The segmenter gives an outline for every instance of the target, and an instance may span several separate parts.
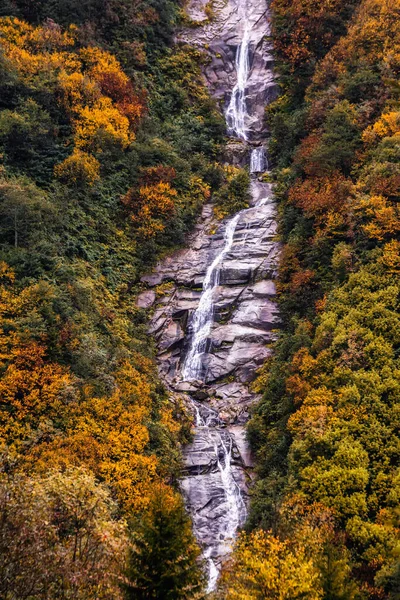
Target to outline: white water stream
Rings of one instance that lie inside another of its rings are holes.
[[[246,15],[244,15],[245,25],[242,40],[237,49],[236,58],[236,66],[237,80],[233,89],[229,105],[226,112],[226,119],[228,128],[228,132],[247,142],[248,136],[246,125],[247,108],[246,103],[246,88],[249,76],[250,68],[250,58],[249,54],[250,46],[250,25]]]
[[[247,514],[246,502],[240,487],[235,479],[234,461],[232,456],[235,444],[235,439],[215,412],[205,406],[193,401],[196,420],[196,430],[206,437],[215,453],[215,468],[219,471],[224,497],[224,512],[218,518],[216,525],[215,540],[204,550],[204,557],[208,563],[208,592],[215,590],[220,568],[220,557],[228,552],[238,530],[244,524]],[[235,257],[235,233],[242,216],[248,211],[254,210],[254,207],[242,210],[226,222],[223,246],[208,268],[203,283],[202,292],[197,309],[192,316],[189,326],[191,341],[181,371],[181,379],[187,382],[204,381],[207,374],[202,360],[209,350],[210,336],[214,322],[215,305],[224,259]],[[235,61],[236,71],[236,80],[226,112],[227,129],[229,134],[245,142],[249,142],[250,133],[246,125],[248,118],[246,99],[246,90],[251,72],[250,57],[251,35],[251,23],[248,18],[246,0],[239,0],[238,10],[241,17],[240,21],[243,27],[241,41],[237,48]],[[256,174],[265,171],[267,167],[266,151],[262,145],[252,149],[250,159],[250,172]],[[262,205],[269,199],[264,197],[257,201],[256,206]]]
[[[202,380],[204,376],[202,361],[203,354],[207,349],[207,342],[214,320],[214,293],[219,284],[220,278],[220,271],[224,257],[231,251],[234,240],[235,229],[243,212],[242,210],[227,222],[224,237],[224,245],[207,270],[203,285],[203,291],[197,308],[193,316],[191,325],[192,335],[191,345],[182,369],[182,376],[185,381]],[[239,527],[244,524],[247,514],[246,505],[232,471],[232,453],[233,439],[225,429],[218,429],[222,424],[214,415],[202,417],[198,405],[194,404],[196,415],[196,426],[213,430],[210,439],[213,444],[217,463],[225,496],[226,508],[224,518],[219,521],[219,541],[223,545],[232,541]],[[214,591],[219,575],[219,570],[212,555],[212,547],[208,547],[204,555],[209,567],[207,592]]]
[[[241,213],[239,212],[227,223],[224,238],[225,242],[221,251],[215,258],[207,270],[203,285],[203,289],[199,304],[193,316],[191,325],[192,337],[191,345],[188,353],[186,357],[182,371],[182,377],[185,381],[202,380],[202,356],[206,349],[207,340],[210,333],[213,322],[214,313],[213,298],[214,289],[219,285],[220,277],[220,268],[224,257],[230,250],[232,246],[236,227],[240,217]]]
[[[264,146],[260,146],[253,149],[251,153],[250,162],[250,173],[254,174],[266,172],[268,165],[267,155]]]

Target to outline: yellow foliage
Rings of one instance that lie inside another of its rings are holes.
[[[387,113],[383,113],[380,117],[374,124],[369,126],[362,134],[362,138],[365,143],[370,144],[379,140],[385,137],[400,136],[400,111],[392,111]]]
[[[160,422],[170,433],[175,434],[179,433],[181,429],[180,423],[175,420],[173,413],[173,409],[169,407],[164,406],[161,410],[161,415]]]
[[[319,600],[323,597],[320,575],[311,555],[310,548],[305,540],[292,545],[289,541],[282,541],[265,531],[259,530],[248,536],[244,533],[240,536],[236,546],[234,556],[223,573],[222,582],[223,597],[233,600],[294,600],[298,599]]]
[[[132,222],[137,228],[139,235],[145,238],[150,238],[165,229],[164,219],[174,215],[175,209],[175,200],[177,197],[177,191],[167,182],[160,181],[154,184],[144,186],[139,189],[139,194],[135,189],[130,189],[122,199],[123,204],[131,211],[131,218]]]
[[[30,25],[26,22],[14,17],[5,17],[0,20],[1,24],[0,40],[6,45],[15,45],[28,50],[28,51],[37,53],[41,51],[45,51],[57,49],[66,49],[74,45],[77,31],[77,26],[71,25],[64,33],[58,25],[50,21],[42,26],[35,27]]]
[[[392,240],[384,245],[382,255],[379,260],[379,262],[388,268],[389,272],[395,273],[400,271],[400,242],[397,240]]]
[[[62,100],[63,104],[70,114],[74,114],[79,107],[87,105],[92,105],[100,98],[100,90],[96,82],[91,79],[85,74],[76,71],[72,73],[68,73],[64,70],[62,70],[59,75],[58,81],[62,92]]]
[[[80,50],[79,54],[85,67],[85,70],[90,77],[97,81],[101,80],[105,74],[113,73],[125,84],[129,82],[129,79],[121,69],[121,66],[117,59],[112,55],[96,47],[90,47],[88,48],[84,48]]]
[[[130,124],[128,118],[121,113],[113,104],[110,98],[106,97],[101,97],[92,107],[86,106],[79,110],[77,119],[75,121],[75,143],[77,148],[88,150],[97,151],[101,150],[104,141],[111,141],[118,144],[124,149],[133,141],[135,136],[130,130]]]
[[[383,240],[387,235],[392,236],[396,235],[400,230],[400,211],[398,207],[392,204],[383,196],[374,196],[361,199],[357,208],[363,210],[366,215],[372,218],[370,222],[362,227],[368,237]]]
[[[66,183],[83,184],[87,184],[91,187],[100,177],[100,164],[95,157],[78,149],[75,149],[72,154],[61,163],[55,166],[54,171],[55,176]]]

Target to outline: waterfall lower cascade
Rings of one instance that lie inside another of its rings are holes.
[[[222,563],[230,552],[238,530],[246,521],[248,490],[251,481],[252,463],[245,437],[245,427],[251,406],[258,398],[249,385],[270,353],[270,343],[275,339],[280,320],[275,301],[275,277],[279,246],[275,239],[276,230],[275,207],[271,186],[260,177],[268,168],[266,139],[263,122],[265,105],[275,96],[268,22],[268,7],[262,0],[228,0],[221,4],[211,24],[184,32],[184,41],[206,49],[211,58],[203,71],[211,93],[224,103],[228,134],[233,138],[239,157],[247,156],[247,165],[251,173],[251,205],[220,224],[216,222],[211,204],[205,205],[200,219],[186,247],[160,262],[152,274],[141,279],[149,287],[138,299],[139,306],[153,309],[150,332],[157,338],[159,374],[173,394],[190,405],[195,419],[193,442],[184,450],[184,474],[181,484],[196,536],[203,549],[203,555],[208,567],[208,591],[215,589]],[[189,0],[189,16],[200,19],[202,0]],[[164,282],[170,282],[166,293],[160,297],[153,288]]]
[[[250,162],[250,173],[255,174],[264,173],[268,168],[268,163],[267,154],[264,146],[260,146],[253,149],[251,153]]]

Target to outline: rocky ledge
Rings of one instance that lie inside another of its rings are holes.
[[[158,346],[158,358],[160,373],[164,381],[173,389],[187,393],[200,400],[208,402],[226,424],[244,423],[248,417],[248,405],[254,399],[247,386],[255,376],[257,369],[269,354],[269,343],[274,340],[279,323],[279,316],[274,300],[275,292],[274,277],[279,246],[275,239],[276,230],[275,211],[270,185],[254,180],[252,184],[252,195],[255,206],[242,212],[235,230],[233,245],[221,264],[219,285],[214,289],[214,321],[207,343],[207,350],[203,359],[204,372],[203,382],[183,382],[181,376],[181,367],[190,343],[190,327],[191,317],[198,305],[206,270],[224,244],[224,223],[218,224],[214,221],[212,205],[205,206],[195,231],[188,241],[188,247],[173,254],[160,263],[151,275],[146,276],[141,280],[149,287],[138,298],[138,305],[152,309],[150,332],[154,335]]]
[[[212,203],[205,206],[194,231],[187,241],[187,246],[160,262],[154,272],[141,280],[145,288],[138,298],[138,305],[152,313],[150,331],[157,341],[159,370],[162,378],[172,392],[183,395],[195,417],[194,440],[184,451],[184,474],[181,483],[196,535],[203,548],[209,565],[208,590],[214,589],[222,560],[229,552],[236,533],[246,520],[248,486],[251,479],[251,457],[246,443],[244,426],[248,419],[251,405],[257,398],[250,388],[258,369],[269,355],[280,321],[276,305],[274,280],[279,249],[276,239],[275,208],[271,186],[253,176],[251,187],[252,205],[224,223],[214,219]],[[232,92],[238,78],[236,57],[246,38],[246,82],[240,107],[245,134],[227,144],[226,159],[230,164],[248,164],[250,149],[265,144],[264,106],[275,96],[276,89],[272,73],[267,4],[259,0],[212,0],[214,17],[204,25],[206,0],[189,0],[188,11],[192,20],[204,23],[180,34],[179,39],[199,47],[209,54],[210,59],[203,73],[211,92],[225,112],[231,100]],[[182,371],[186,356],[191,357],[193,339],[201,341],[200,369],[184,369],[191,376],[189,381],[183,380]],[[206,299],[207,328],[203,330],[194,316],[202,296],[202,305],[196,315],[203,314]],[[214,280],[205,275],[212,264],[217,264]],[[203,281],[207,282],[207,293],[202,294]],[[192,381],[193,373],[199,373],[199,381]]]
[[[252,133],[252,141],[265,140],[265,129],[264,110],[266,105],[276,97],[276,84],[272,69],[273,62],[271,40],[269,36],[269,14],[266,2],[257,0],[248,0],[245,4],[236,0],[211,0],[213,16],[208,20],[205,9],[207,3],[203,0],[190,0],[186,10],[193,23],[197,22],[203,25],[184,30],[177,39],[198,47],[209,55],[209,62],[204,69],[204,76],[212,95],[220,102],[221,108],[224,112],[229,102],[231,92],[236,82],[236,50],[242,39],[244,26],[249,27],[250,45],[250,75],[247,82],[246,99],[247,105],[246,126]]]

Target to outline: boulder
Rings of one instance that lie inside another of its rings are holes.
[[[140,308],[148,309],[149,308],[153,305],[156,299],[156,295],[154,290],[147,290],[143,292],[137,297],[136,305]]]

